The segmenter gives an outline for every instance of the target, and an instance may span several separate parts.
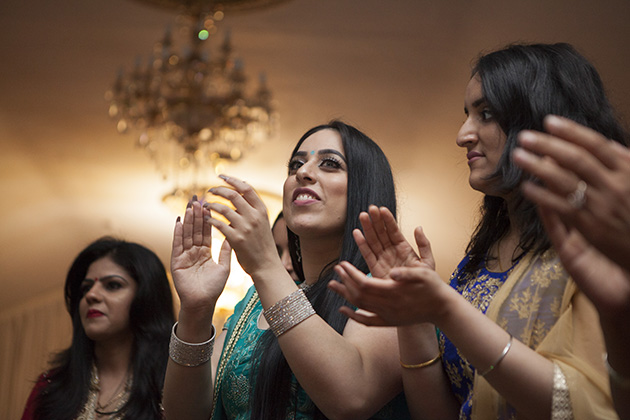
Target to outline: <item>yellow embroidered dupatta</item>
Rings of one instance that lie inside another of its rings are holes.
[[[555,252],[551,250],[538,257],[525,256],[497,292],[489,306],[486,315],[521,341],[560,367],[567,380],[575,420],[598,419],[618,419],[612,405],[607,373],[603,361],[605,349],[597,312],[591,302],[582,294],[563,268]],[[472,418],[481,420],[492,419],[512,419],[509,407],[505,401],[483,377],[475,375],[473,389]]]

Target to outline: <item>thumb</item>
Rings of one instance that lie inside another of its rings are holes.
[[[223,266],[228,270],[230,270],[231,257],[231,253],[232,249],[230,244],[227,239],[224,239],[219,254],[218,263]]]
[[[418,226],[414,231],[414,235],[416,243],[422,262],[426,264],[431,268],[435,270],[436,265],[432,251],[430,242],[424,233],[422,226]]]

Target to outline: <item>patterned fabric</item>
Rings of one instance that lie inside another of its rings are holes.
[[[450,279],[450,284],[468,301],[481,312],[485,313],[494,295],[505,281],[513,267],[506,271],[500,273],[488,271],[485,267],[480,268],[475,274],[461,272],[463,268],[467,263],[470,257],[467,255],[460,263]],[[460,419],[470,419],[472,411],[473,384],[475,368],[460,354],[458,350],[444,334],[440,332],[438,336],[439,344],[443,354],[442,359],[443,366],[451,384],[451,389],[461,404]]]
[[[575,420],[610,419],[618,418],[613,408],[608,379],[602,357],[605,349],[597,312],[590,301],[582,294],[563,268],[558,257],[552,249],[538,256],[526,255],[505,275],[495,275],[482,268],[471,277],[458,274],[467,260],[463,260],[451,279],[451,284],[470,302],[492,320],[529,347],[558,366],[566,380],[568,401]],[[496,390],[467,363],[452,347],[445,356],[444,366],[455,392],[462,401],[461,419],[496,419],[507,420],[516,418],[515,411]],[[440,341],[446,350],[448,339],[440,333]],[[487,287],[481,287],[479,282],[484,282]]]
[[[551,420],[573,420],[573,415],[569,391],[566,379],[559,366],[554,363],[553,387],[552,396],[552,416]]]
[[[263,309],[254,287],[252,286],[242,301],[238,303],[233,314],[226,322],[227,334],[214,388],[218,390],[212,420],[242,420],[250,418],[249,400],[250,396],[250,380],[256,373],[252,367],[252,355],[257,342],[265,331],[258,328],[258,321]],[[290,401],[295,401],[294,405],[288,408],[286,418],[302,420],[313,418],[315,405],[298,383],[294,375],[292,376]],[[406,419],[410,418],[403,393],[383,408],[373,419]],[[233,335],[235,329],[240,329],[240,334]],[[232,349],[227,351],[228,347]],[[226,355],[227,359],[223,360]]]

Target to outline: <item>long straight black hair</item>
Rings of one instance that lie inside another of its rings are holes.
[[[322,268],[317,284],[306,293],[318,315],[341,335],[348,319],[337,311],[341,307],[349,302],[327,288],[328,282],[335,277],[333,267],[339,261],[348,261],[366,274],[368,268],[352,236],[352,231],[360,226],[358,215],[372,204],[389,208],[396,218],[396,194],[392,172],[388,160],[378,145],[358,129],[334,119],[330,123],[312,128],[302,136],[292,152],[291,157],[295,155],[303,141],[316,132],[327,129],[337,131],[341,137],[348,168],[347,203],[346,219],[340,256]],[[251,401],[252,419],[263,420],[285,419],[287,412],[291,405],[291,397],[295,397],[296,390],[291,390],[291,370],[272,331],[266,331],[258,342],[255,352],[255,363],[258,371],[253,384],[253,395]],[[294,269],[300,279],[304,280],[299,243],[299,237],[288,229],[289,247]],[[316,408],[314,419],[324,418],[323,414]]]
[[[510,231],[510,222],[521,232],[519,244],[522,253],[513,255],[513,260],[530,250],[538,254],[550,248],[550,243],[534,204],[524,199],[518,186],[525,179],[532,179],[513,163],[511,155],[517,144],[517,134],[524,129],[543,131],[543,120],[546,115],[553,114],[565,117],[596,130],[608,138],[628,146],[628,135],[619,121],[606,95],[600,76],[592,64],[568,43],[551,44],[516,44],[480,57],[473,69],[471,77],[480,76],[484,97],[493,115],[507,137],[505,148],[495,171],[489,178],[499,181],[501,191],[514,197],[516,205],[515,220],[509,220],[505,199],[498,197],[486,195],[481,206],[481,218],[467,247],[470,259],[463,271],[474,273],[487,258],[487,251]]]
[[[81,285],[90,266],[96,260],[107,257],[127,271],[136,282],[138,287],[130,308],[130,323],[134,339],[131,359],[133,382],[129,399],[123,410],[125,419],[162,420],[161,396],[168,355],[169,332],[174,322],[172,294],[164,266],[153,252],[141,245],[109,237],[103,237],[90,244],[75,259],[67,275],[65,286],[65,302],[73,324],[73,334],[71,346],[53,357],[48,378],[49,382],[40,394],[36,402],[35,418],[43,420],[64,420],[76,418],[86,402],[90,385],[91,371],[94,360],[94,343],[86,334],[80,319],[79,305],[82,298]]]

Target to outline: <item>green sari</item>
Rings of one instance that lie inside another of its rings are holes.
[[[236,305],[234,313],[227,321],[225,325],[227,333],[215,380],[215,388],[212,417],[213,420],[242,420],[249,419],[251,415],[249,404],[251,395],[250,380],[256,373],[252,367],[252,358],[257,342],[266,330],[258,329],[258,321],[263,309],[254,286],[248,290],[245,297]],[[286,419],[308,420],[313,418],[315,411],[315,405],[297,381],[292,374],[291,385],[291,400],[296,403],[287,409]],[[402,420],[411,418],[402,392],[376,414],[372,419]]]

